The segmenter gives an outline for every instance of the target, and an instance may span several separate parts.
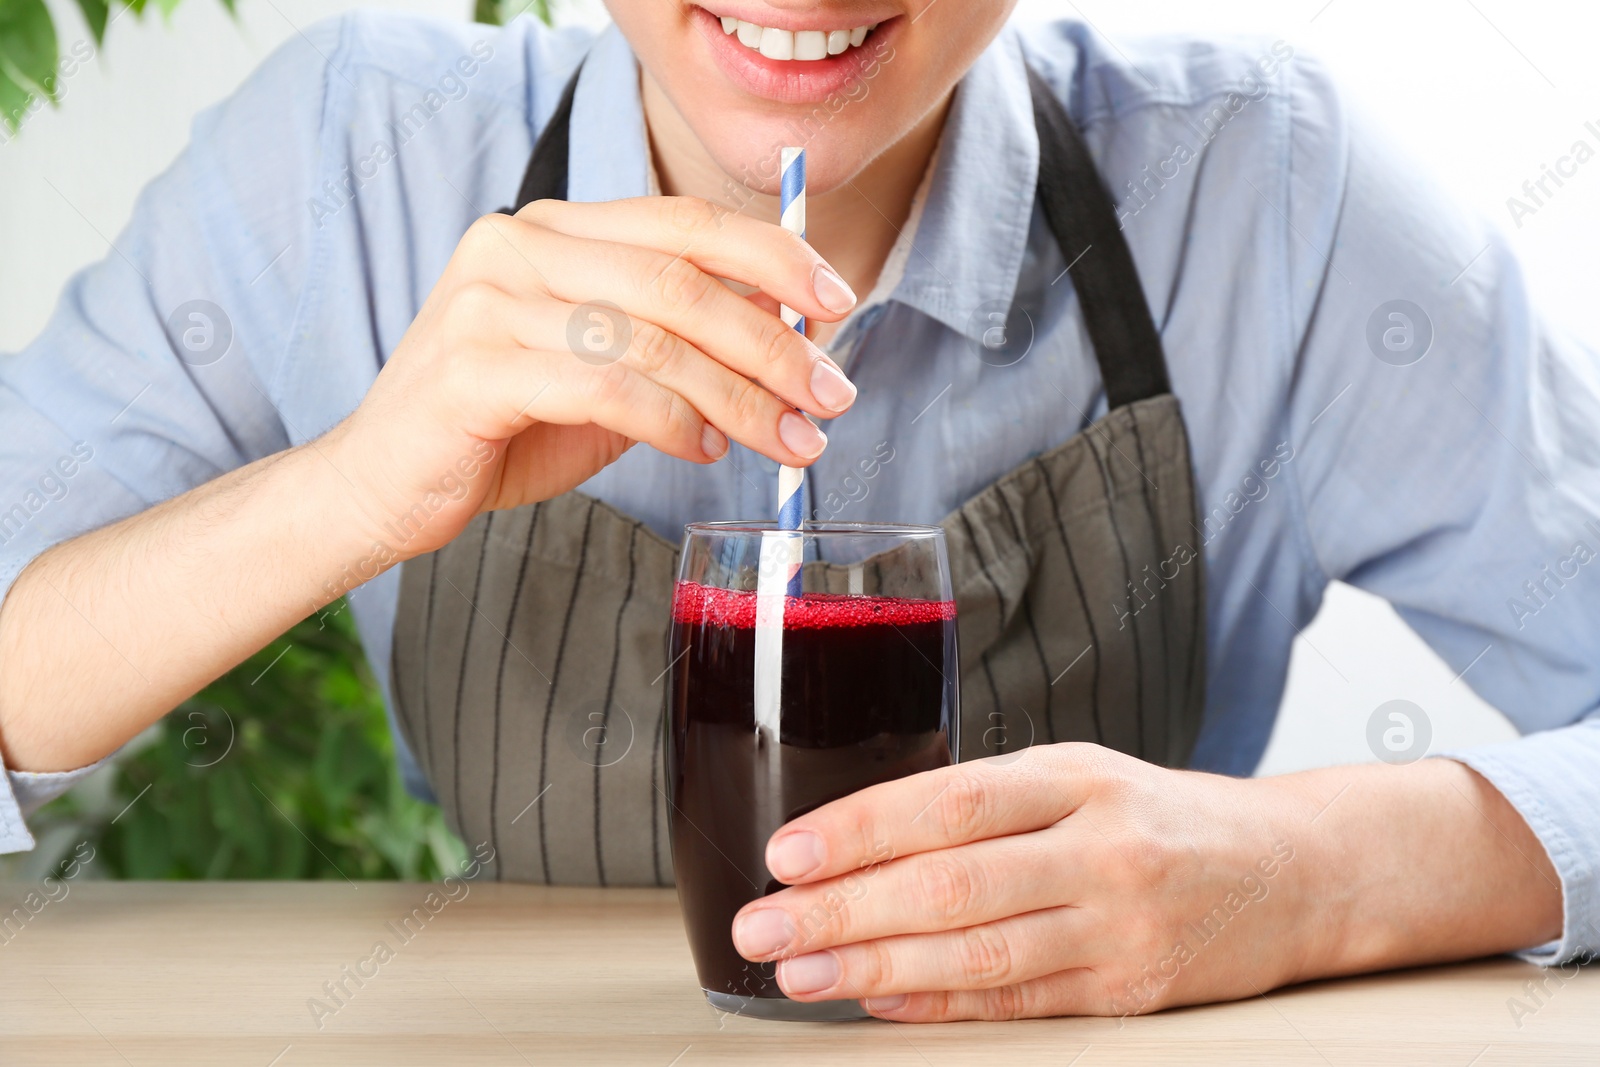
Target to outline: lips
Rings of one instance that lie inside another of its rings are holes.
[[[863,77],[864,71],[880,58],[886,45],[898,32],[904,20],[899,15],[880,22],[838,28],[766,26],[729,15],[719,15],[697,5],[691,14],[718,67],[738,89],[758,97],[782,103],[820,103]]]

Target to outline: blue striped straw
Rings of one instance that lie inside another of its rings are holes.
[[[781,226],[802,239],[806,237],[806,158],[804,148],[783,148],[781,155]],[[802,530],[804,470],[785,466],[779,471],[778,529],[783,530]],[[795,558],[791,558],[787,589],[788,596],[802,596],[803,541],[794,538]],[[783,321],[805,335],[806,319],[785,305],[780,308]]]

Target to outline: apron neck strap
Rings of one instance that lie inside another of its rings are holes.
[[[1083,137],[1049,86],[1030,66],[1028,74],[1040,144],[1040,161],[1037,195],[1070,272],[1106,390],[1109,410],[1171,392],[1162,344],[1110,194],[1104,186]],[[535,146],[512,213],[538,199],[566,199],[570,141],[570,122],[575,92],[582,67],[579,63]]]
[[[1069,268],[1104,382],[1109,410],[1171,391],[1162,345],[1112,199],[1102,182],[1083,137],[1049,86],[1030,67],[1028,72],[1040,144],[1040,168],[1036,193]]]
[[[534,147],[514,207],[506,214],[513,214],[528,204],[541,199],[567,199],[570,144],[570,122],[575,93],[583,67],[580,60]]]

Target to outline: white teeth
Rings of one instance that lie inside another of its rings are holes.
[[[736,35],[741,44],[771,59],[783,61],[814,61],[841,54],[852,47],[859,47],[876,24],[829,31],[815,30],[792,31],[762,26],[729,16],[719,16],[725,35]]]
[[[827,54],[827,35],[822,31],[797,31],[794,35],[794,59],[806,61],[823,59]]]
[[[791,60],[795,58],[795,34],[791,31],[766,27],[761,32],[759,50],[764,57],[776,60]]]

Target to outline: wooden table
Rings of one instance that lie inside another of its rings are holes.
[[[1548,984],[1539,1007],[1523,985],[1545,977],[1538,969],[1505,959],[1301,987],[1242,1002],[1131,1019],[1071,1019],[939,1026],[765,1023],[717,1014],[699,993],[672,891],[552,889],[469,884],[458,901],[435,897],[436,915],[423,906],[436,887],[385,883],[79,883],[20,924],[0,928],[0,1065],[137,1065],[216,1064],[293,1067],[315,1064],[628,1064],[687,1067],[708,1063],[938,1065],[1213,1063],[1486,1067],[1536,1063],[1600,1064],[1600,972]],[[337,1005],[323,987],[358,965],[370,975]],[[37,886],[0,886],[0,917]],[[397,934],[400,918],[421,906],[428,917]],[[1513,999],[1536,1011],[1514,1019]],[[390,946],[390,959],[372,953],[379,940]],[[315,1019],[312,997],[326,1007]]]

